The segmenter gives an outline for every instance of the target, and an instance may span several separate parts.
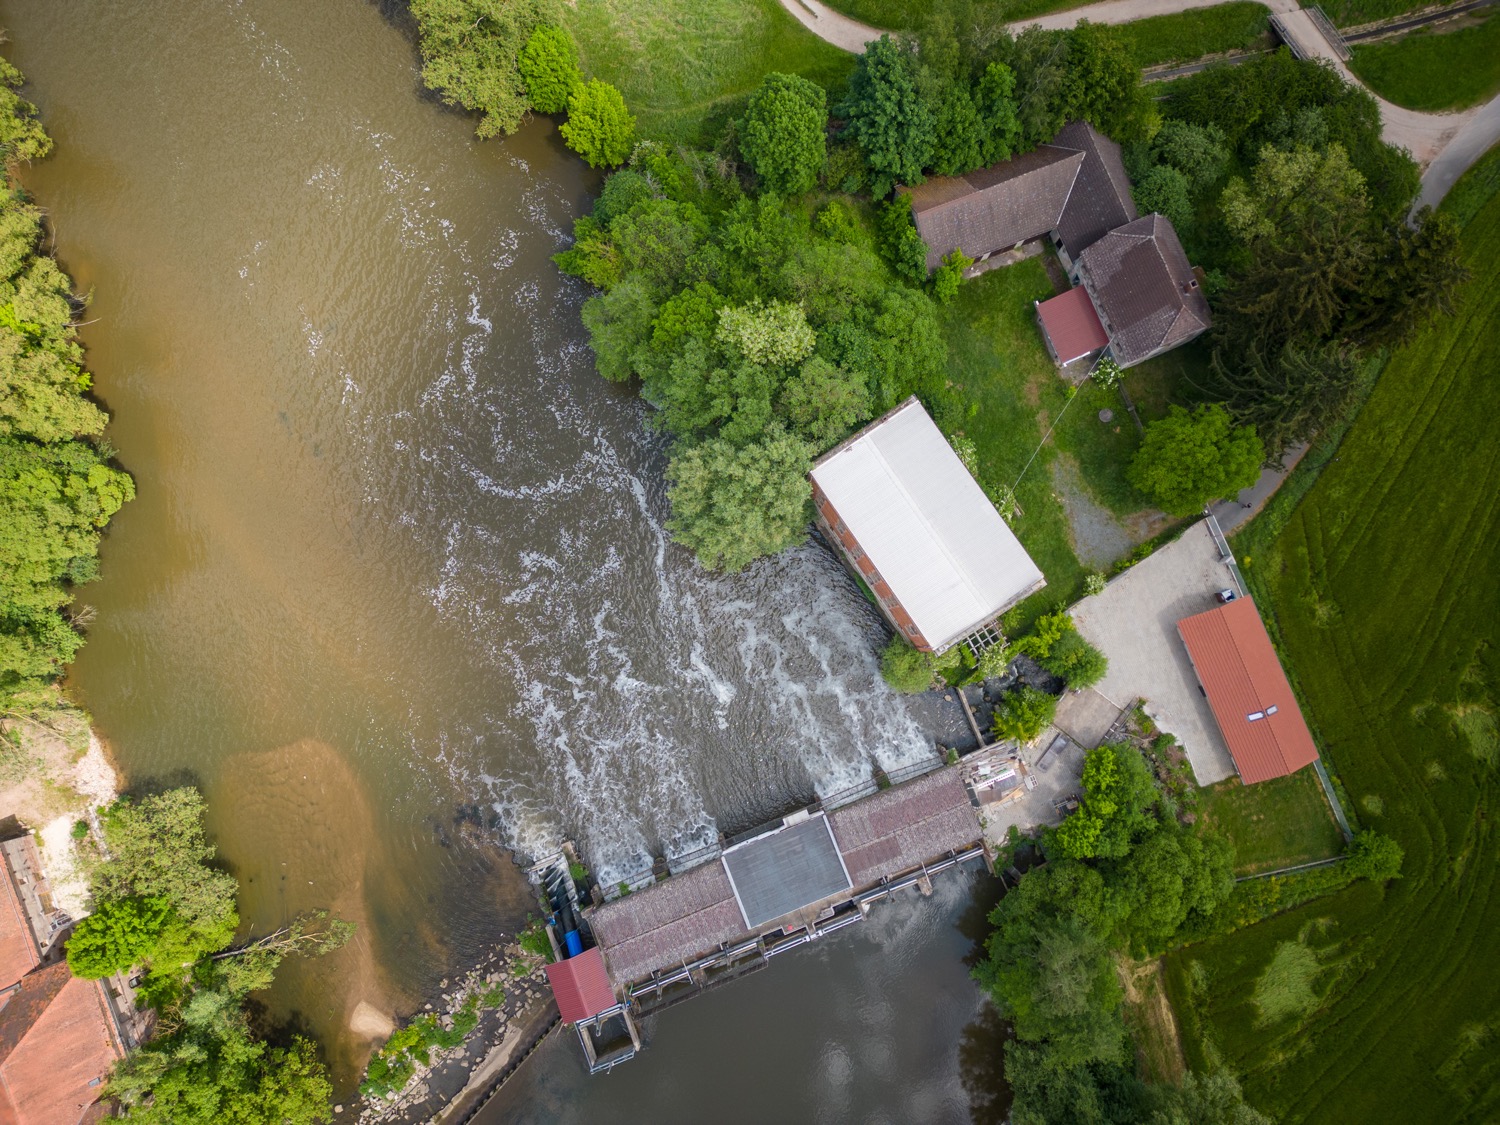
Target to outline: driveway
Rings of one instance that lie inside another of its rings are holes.
[[[1187,754],[1199,786],[1206,786],[1236,775],[1234,766],[1176,629],[1177,620],[1217,606],[1216,592],[1236,584],[1209,531],[1207,521],[1200,521],[1171,543],[1111,581],[1101,594],[1083,599],[1070,611],[1080,633],[1105,653],[1109,660],[1108,674],[1094,690],[1121,709],[1143,698],[1145,711],[1161,729],[1175,735]]]

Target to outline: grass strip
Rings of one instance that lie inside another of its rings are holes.
[[[1127,41],[1138,65],[1144,67],[1190,62],[1210,55],[1268,47],[1269,8],[1252,0],[1236,0],[1225,4],[1143,19],[1120,25],[1117,30]]]
[[[1449,32],[1420,29],[1394,41],[1354,46],[1350,69],[1376,93],[1394,104],[1418,111],[1437,111],[1462,109],[1488,100],[1500,92],[1500,16],[1492,15],[1476,25]]]

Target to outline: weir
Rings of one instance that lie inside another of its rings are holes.
[[[910,887],[930,894],[932,877],[972,861],[989,862],[974,796],[958,766],[940,766],[926,774],[830,810],[820,802],[695,854],[696,866],[662,865],[652,885],[580,908],[576,894],[559,890],[558,871],[566,871],[566,854],[533,867],[533,879],[555,909],[551,926],[564,932],[553,943],[563,959],[547,968],[564,1020],[574,1024],[593,1073],[633,1057],[641,1045],[634,1020],[764,967],[771,958],[861,921],[876,902]]]

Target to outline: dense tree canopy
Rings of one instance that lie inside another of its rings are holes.
[[[411,0],[410,10],[417,23],[424,64],[422,77],[427,86],[441,91],[444,101],[481,114],[476,130],[480,138],[515,132],[532,105],[519,67],[520,57],[533,33],[542,25],[559,23],[560,6],[553,0]]]
[[[1235,427],[1222,405],[1204,405],[1191,412],[1179,406],[1171,407],[1166,417],[1151,422],[1127,473],[1132,484],[1170,515],[1191,516],[1208,501],[1231,496],[1255,482],[1266,453],[1254,430],[1247,426]]]
[[[110,452],[90,439],[102,432],[108,417],[86,394],[91,384],[75,334],[75,315],[82,305],[72,294],[70,281],[51,258],[37,253],[42,236],[40,212],[8,183],[0,198],[0,702],[16,707],[19,700],[40,700],[36,690],[56,678],[83,642],[66,610],[76,588],[96,576],[100,533],[112,515],[135,494],[132,479],[109,464]],[[51,144],[37,120],[35,107],[14,93],[21,83],[19,71],[0,61],[0,152],[7,164],[46,156]]]
[[[771,73],[751,96],[739,133],[740,148],[750,166],[769,190],[784,195],[801,194],[815,185],[826,156],[827,96],[820,86],[796,75]]]
[[[164,897],[128,897],[107,901],[97,910],[77,923],[69,936],[66,949],[67,960],[74,975],[87,979],[101,979],[140,963],[154,951],[170,919],[171,905]]]

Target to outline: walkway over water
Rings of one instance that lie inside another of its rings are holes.
[[[891,882],[912,886],[955,858],[978,858],[982,833],[978,815],[957,768],[946,767],[833,811],[793,814],[779,826],[731,848],[727,855],[585,913],[604,957],[612,983],[627,996],[657,989],[666,973],[672,980],[691,979],[693,962],[716,961],[726,952],[767,956],[766,937],[802,935],[806,941],[837,919],[856,920],[868,903],[888,892]],[[808,888],[803,895],[792,894],[798,905],[775,918],[760,921],[745,881],[744,849],[759,849],[758,867],[783,872],[792,889]],[[837,890],[829,892],[830,858],[840,862],[844,871]],[[812,822],[826,819],[826,832]]]

